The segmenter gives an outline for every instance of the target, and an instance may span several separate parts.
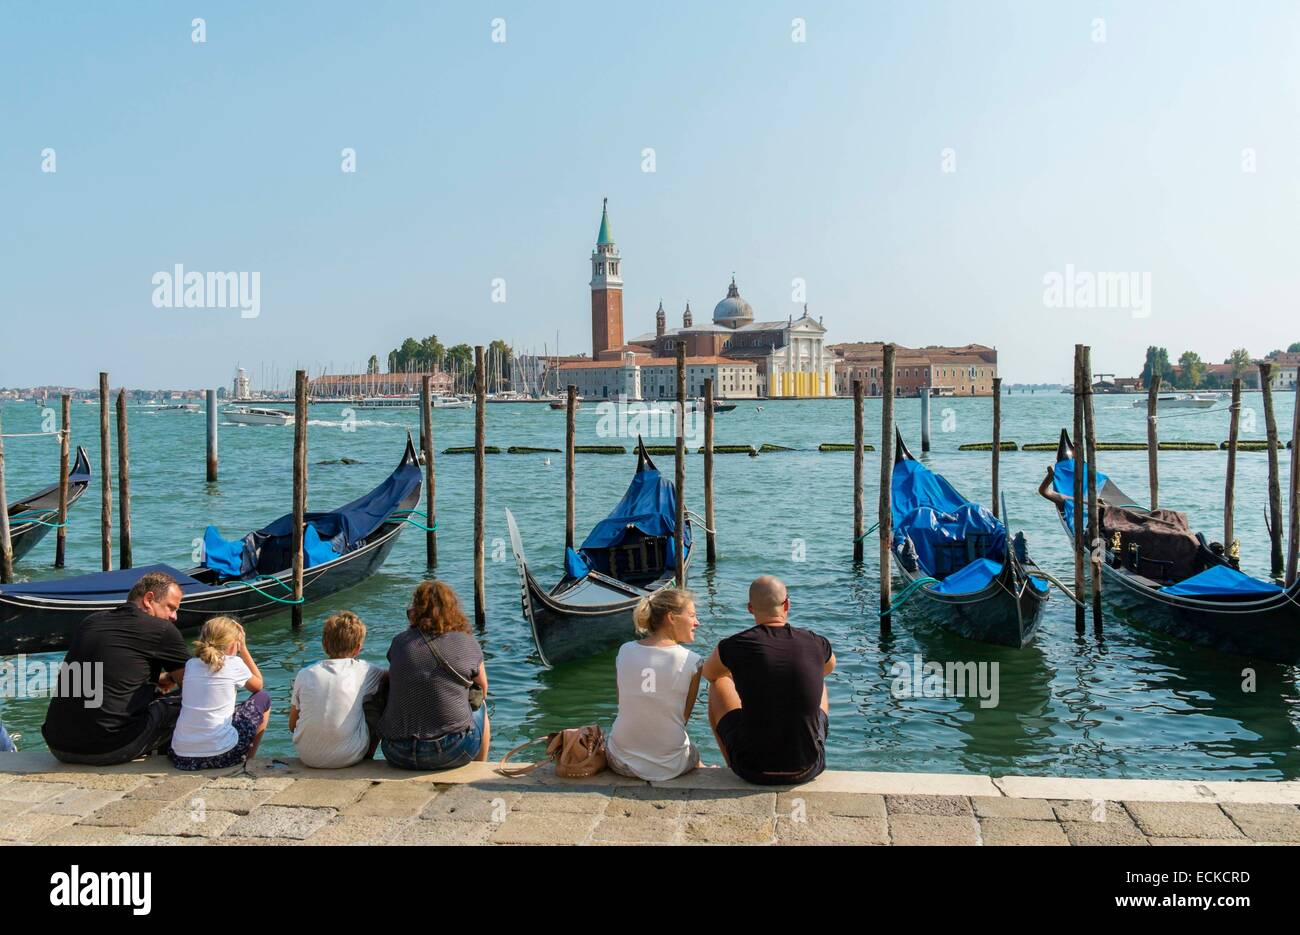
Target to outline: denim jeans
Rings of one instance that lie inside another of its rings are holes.
[[[471,725],[467,730],[445,735],[435,739],[404,738],[400,739],[385,738],[380,742],[384,757],[394,767],[411,770],[436,771],[458,768],[472,762],[481,748],[487,706],[483,705],[473,713]]]
[[[16,748],[10,736],[6,730],[2,722],[0,722],[0,752],[16,752]]]

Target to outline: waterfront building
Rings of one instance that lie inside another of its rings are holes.
[[[721,398],[832,396],[835,392],[835,361],[823,343],[826,330],[820,319],[813,319],[805,306],[799,319],[789,315],[785,321],[755,321],[753,309],[740,295],[734,276],[725,296],[715,306],[711,320],[697,323],[687,302],[680,327],[669,329],[662,301],[657,309],[655,330],[624,342],[621,256],[612,237],[606,199],[603,205],[597,240],[591,258],[592,358],[566,361],[559,366],[561,384],[574,383],[583,397],[667,398],[675,395],[675,383],[663,384],[663,361],[674,367],[677,342],[686,343],[689,394],[700,395],[705,376],[714,378],[715,395]]]
[[[1274,390],[1294,391],[1296,386],[1298,370],[1300,370],[1300,354],[1283,352],[1277,355],[1271,360],[1273,365],[1270,376],[1270,387]]]
[[[405,396],[418,395],[421,391],[423,372],[398,372],[379,374],[324,374],[309,381],[308,388],[309,395],[316,398],[349,398],[359,396]],[[452,373],[439,370],[431,373],[431,395],[450,395],[453,391]]]
[[[962,347],[932,346],[914,349],[895,344],[895,396],[917,396],[923,388],[929,388],[932,396],[983,396],[992,394],[992,380],[997,374],[997,349],[978,344],[970,344]],[[839,395],[852,395],[852,381],[862,380],[866,395],[880,395],[883,387],[883,342],[853,342],[832,345],[828,349],[838,363],[836,391]]]
[[[790,316],[784,321],[756,321],[752,307],[741,295],[733,275],[726,294],[715,306],[711,321],[696,324],[688,302],[683,313],[681,328],[668,328],[662,302],[656,313],[656,331],[631,338],[628,344],[644,348],[654,357],[671,357],[676,341],[685,341],[688,356],[725,358],[752,362],[755,366],[755,392],[758,396],[781,397],[808,397],[835,395],[835,362],[825,345],[826,329],[820,320],[810,316],[806,304],[799,319]]]
[[[579,396],[584,399],[669,400],[676,398],[676,357],[643,357],[627,350],[619,360],[589,360],[571,361],[561,366],[562,381],[576,385]],[[752,361],[739,361],[721,357],[688,356],[686,364],[686,392],[689,397],[702,397],[704,390],[704,380],[710,378],[714,380],[714,393],[717,398],[755,398],[757,385],[756,366]]]

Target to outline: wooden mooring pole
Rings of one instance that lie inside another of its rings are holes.
[[[921,412],[921,453],[928,453],[931,449],[931,432],[930,417],[931,387],[923,387],[920,392]]]
[[[675,463],[675,486],[677,503],[674,544],[675,552],[676,586],[683,589],[686,585],[686,578],[684,566],[685,496],[684,492],[685,476],[685,437],[686,371],[686,346],[684,341],[677,341],[676,346],[676,385],[677,413]]]
[[[992,381],[993,387],[993,416],[991,476],[992,496],[992,513],[995,518],[1001,517],[1004,523],[1006,518],[1001,516],[999,492],[999,473],[1001,434],[1001,377],[994,377]]]
[[[101,484],[101,562],[103,571],[112,570],[112,494],[111,471],[110,421],[109,380],[108,372],[99,372],[100,419],[100,462]]]
[[[1290,458],[1289,485],[1289,529],[1285,583],[1288,588],[1296,581],[1297,571],[1297,554],[1300,549],[1300,380],[1297,380],[1295,392],[1293,396],[1293,417]]]
[[[58,526],[56,533],[55,568],[65,567],[66,547],[66,529],[68,508],[70,461],[70,422],[71,400],[70,394],[61,395],[60,461],[58,519]]]
[[[13,556],[11,534],[5,483],[5,462],[3,428],[0,424],[0,584],[10,584],[13,579]]]
[[[1238,444],[1242,386],[1242,380],[1239,376],[1232,381],[1232,400],[1230,408],[1230,428],[1229,432],[1224,505],[1224,531],[1223,544],[1228,557],[1234,557],[1237,552],[1234,531],[1234,503],[1236,460]]]
[[[477,627],[484,627],[486,623],[485,574],[485,555],[484,551],[486,486],[485,481],[485,436],[486,396],[486,375],[484,369],[484,349],[481,345],[475,347],[475,454],[474,477],[474,605],[475,623]]]
[[[1083,462],[1086,455],[1084,435],[1083,376],[1083,346],[1076,343],[1074,361],[1074,405],[1073,422],[1074,470],[1072,494],[1073,498],[1073,523],[1075,555],[1075,593],[1078,600],[1075,606],[1076,633],[1081,636],[1084,632],[1086,623],[1085,605],[1083,601],[1086,585],[1084,566],[1084,488]]]
[[[577,395],[577,385],[569,384],[567,388],[565,453],[566,503],[565,545],[567,550],[575,547],[576,472],[575,454]]]
[[[706,538],[706,562],[711,567],[716,563],[716,543],[715,539],[716,519],[714,509],[713,484],[714,460],[714,392],[713,377],[704,379],[704,491]]]
[[[863,476],[864,462],[863,384],[861,379],[853,379],[852,386],[854,411],[853,416],[854,431],[853,490],[853,562],[860,563],[864,560],[865,545],[863,540],[865,535],[864,527]]]
[[[437,567],[436,479],[432,421],[431,375],[423,374],[421,382],[421,422],[420,441],[421,453],[424,461],[426,497],[425,537],[426,541],[426,567],[433,568]]]
[[[1088,511],[1087,512],[1088,539],[1091,561],[1091,591],[1094,631],[1097,636],[1101,637],[1103,626],[1102,603],[1102,565],[1105,555],[1104,543],[1100,540],[1101,532],[1097,490],[1097,464],[1096,439],[1090,347],[1084,346],[1083,351],[1082,372],[1086,446]]]
[[[878,518],[879,528],[880,598],[881,613],[880,626],[882,635],[889,633],[892,625],[890,610],[892,606],[891,548],[892,544],[892,475],[894,455],[894,432],[893,419],[895,346],[891,342],[883,346],[882,423],[882,437]]]
[[[205,390],[206,404],[207,429],[206,436],[206,483],[215,483],[218,479],[218,415],[216,391],[212,389]]]
[[[1281,577],[1285,569],[1282,545],[1282,517],[1279,463],[1279,441],[1271,388],[1272,364],[1269,360],[1259,363],[1260,382],[1266,427],[1268,466],[1268,496],[1271,573],[1273,577]]]
[[[1147,426],[1150,509],[1154,511],[1159,509],[1158,450],[1158,396],[1161,384],[1161,376],[1153,370],[1147,396]]]
[[[307,373],[299,369],[295,374],[295,422],[293,468],[293,528],[292,551],[293,603],[291,613],[292,626],[296,629],[301,627],[303,618],[304,582],[304,551],[305,517],[307,502],[307,436],[308,428]]]
[[[131,497],[129,473],[129,445],[125,390],[120,388],[116,403],[116,419],[119,505],[119,564],[122,569],[133,568],[131,510]]]

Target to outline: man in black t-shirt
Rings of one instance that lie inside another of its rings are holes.
[[[90,615],[75,632],[63,664],[83,668],[94,665],[99,670],[94,677],[103,689],[92,707],[86,698],[57,695],[52,700],[41,731],[52,754],[63,762],[88,765],[112,765],[127,762],[152,751],[167,749],[180,710],[179,692],[164,694],[179,684],[190,652],[175,623],[182,593],[178,583],[167,573],[149,572],[142,576],[129,593],[127,603],[112,610]]]
[[[773,576],[761,576],[750,585],[748,609],[756,625],[721,641],[703,667],[703,676],[710,682],[708,718],[731,771],[747,781],[762,784],[794,784],[811,780],[824,770],[829,707],[824,678],[835,669],[835,658],[828,640],[815,633],[788,625],[789,601],[785,585]]]

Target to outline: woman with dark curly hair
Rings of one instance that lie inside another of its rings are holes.
[[[487,761],[490,731],[485,702],[488,686],[481,647],[471,631],[455,591],[443,581],[424,581],[418,586],[406,615],[411,626],[393,639],[389,651],[389,696],[378,728],[385,760],[399,768],[430,771],[457,768],[475,760]]]

